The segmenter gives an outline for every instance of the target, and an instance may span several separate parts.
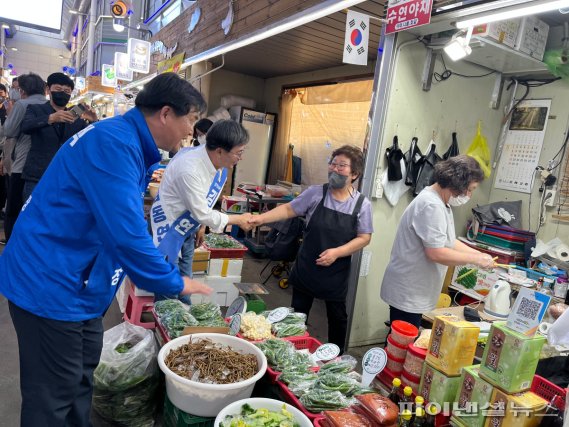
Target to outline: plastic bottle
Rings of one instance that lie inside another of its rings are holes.
[[[411,387],[407,386],[406,386],[403,391],[403,395],[400,404],[401,411],[408,410],[409,410],[412,415],[413,412],[413,405],[412,394],[413,392]]]
[[[411,425],[411,420],[412,414],[410,410],[404,409],[401,414],[399,423],[399,427],[410,427]]]
[[[424,427],[435,427],[436,408],[435,405],[428,405],[426,409],[426,415],[425,422],[423,426]]]
[[[415,425],[415,421],[420,410],[422,413],[422,423],[420,424],[422,427],[424,420],[425,415],[424,404],[424,398],[419,395],[415,397],[414,406],[412,414],[412,425]]]
[[[420,405],[416,407],[414,415],[414,419],[412,421],[411,426],[414,427],[424,427],[427,425],[426,422],[426,418],[425,411],[422,405]]]
[[[564,419],[563,412],[557,408],[556,403],[559,397],[557,394],[552,399],[547,406],[546,411],[542,418],[541,423],[538,425],[541,427],[563,427]]]
[[[398,378],[394,378],[392,382],[392,389],[388,397],[391,401],[397,405],[399,405],[399,403],[401,399],[401,380]]]

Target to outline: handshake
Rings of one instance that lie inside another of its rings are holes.
[[[245,231],[249,231],[257,226],[262,225],[262,221],[261,220],[260,215],[253,215],[250,213],[244,213],[235,217],[235,224]]]

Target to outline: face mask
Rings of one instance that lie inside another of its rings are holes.
[[[205,135],[201,135],[197,137],[197,141],[201,144],[199,145],[205,145],[206,143],[206,137]]]
[[[341,175],[334,171],[328,173],[329,184],[330,188],[334,189],[338,189],[342,188],[346,185],[348,177],[343,175]]]
[[[14,101],[22,99],[19,91],[20,90],[12,88],[14,89],[10,89],[9,93],[10,99],[14,100]]]
[[[449,199],[448,204],[451,206],[457,207],[465,204],[469,202],[470,198],[468,195],[462,195],[458,196],[451,196]]]
[[[0,105],[3,104],[6,99],[4,96],[0,96]]]
[[[69,101],[71,96],[71,95],[66,93],[62,91],[57,91],[55,92],[51,92],[51,99],[54,103],[56,105],[60,107],[65,107]]]

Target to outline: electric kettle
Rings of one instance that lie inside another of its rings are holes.
[[[497,280],[484,300],[484,313],[491,316],[502,319],[506,319],[510,313],[511,305],[510,300],[511,288],[509,283],[503,280]]]

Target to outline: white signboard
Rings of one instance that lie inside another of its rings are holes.
[[[127,46],[128,48],[128,55],[129,57],[128,68],[133,71],[143,73],[148,73],[150,68],[150,56],[151,44],[148,42],[139,39],[129,38]]]
[[[109,64],[102,64],[101,83],[102,86],[112,87],[116,87],[117,81],[116,83],[116,78],[114,66]]]
[[[128,68],[129,62],[129,57],[128,53],[120,52],[115,52],[114,61],[116,76],[117,80],[129,81],[133,81],[133,71]]]
[[[365,353],[362,360],[362,385],[366,387],[370,385],[375,376],[379,373],[385,368],[387,361],[387,355],[384,349],[380,348],[372,348]]]
[[[529,100],[521,102],[513,111],[496,174],[495,183],[496,188],[526,193],[530,193],[536,168],[538,166],[546,130],[551,102],[550,98],[540,100]]]
[[[84,90],[86,86],[86,82],[84,77],[76,77],[75,80],[75,89],[79,91]]]

